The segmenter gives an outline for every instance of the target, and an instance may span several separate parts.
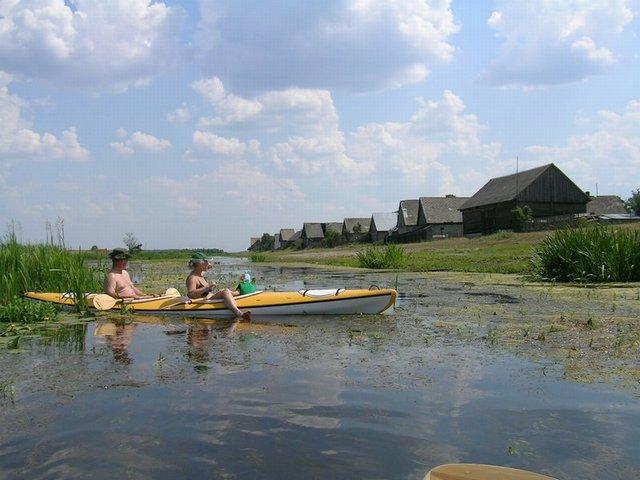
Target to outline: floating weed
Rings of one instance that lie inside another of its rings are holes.
[[[15,385],[10,381],[2,381],[0,384],[0,398],[4,401],[9,400],[12,404],[15,403],[15,392],[16,394]]]
[[[561,325],[555,324],[551,324],[550,328],[549,329],[549,333],[551,333],[560,332],[565,330],[565,327]]]
[[[536,340],[543,342],[546,341],[546,336],[544,332],[540,332],[538,336],[537,335]]]
[[[492,345],[496,344],[500,338],[500,334],[497,329],[490,329],[487,333],[486,338],[490,343]]]
[[[598,328],[598,324],[596,320],[591,316],[590,315],[585,325],[588,330],[594,330]]]
[[[154,364],[157,368],[160,368],[164,366],[166,362],[166,357],[162,354],[164,353],[160,352]]]

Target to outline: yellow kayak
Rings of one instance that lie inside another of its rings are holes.
[[[235,297],[238,307],[242,310],[250,310],[253,316],[315,315],[379,314],[390,309],[396,304],[397,292],[393,289],[377,289],[373,290],[357,289],[324,289],[322,290],[304,290],[284,292],[257,291],[253,293]],[[128,308],[135,312],[151,314],[178,314],[182,316],[209,317],[233,317],[232,313],[227,309],[222,300],[191,300],[185,297],[160,296],[151,298],[127,301]],[[25,296],[30,299],[68,306],[75,306],[75,296],[71,293],[26,292]],[[86,294],[86,299],[89,307],[93,309],[92,294]],[[122,304],[118,303],[111,310],[119,310]]]

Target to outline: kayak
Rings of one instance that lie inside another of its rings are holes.
[[[393,308],[397,297],[397,292],[393,289],[352,289],[324,289],[320,290],[305,290],[282,292],[260,291],[235,297],[236,303],[241,310],[250,310],[253,316],[316,315],[379,314]],[[166,296],[126,301],[127,309],[134,312],[150,314],[176,314],[182,316],[226,318],[235,316],[226,307],[221,299],[211,300],[200,299],[192,300],[185,297]],[[32,299],[67,306],[75,306],[75,294],[69,293],[26,292],[25,297]],[[86,300],[89,307],[95,308],[91,299],[96,294],[86,294]],[[122,302],[113,306],[110,310],[121,310]]]

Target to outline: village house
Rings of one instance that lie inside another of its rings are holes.
[[[440,238],[457,237],[463,236],[462,214],[458,209],[470,198],[466,197],[457,197],[454,195],[447,195],[444,197],[420,197],[419,202],[417,227],[422,228],[427,226],[431,227],[430,237]]]
[[[370,229],[371,217],[365,218],[345,218],[342,225],[342,235],[345,241],[349,243],[361,242],[367,238]]]
[[[283,249],[289,248],[293,246],[292,243],[292,238],[295,233],[295,229],[281,229],[279,233],[280,239],[280,248]]]
[[[613,195],[603,195],[595,197],[591,197],[587,205],[586,214],[597,216],[604,215],[627,215],[628,213],[625,207],[624,201],[619,196]]]
[[[590,197],[577,186],[553,163],[532,169],[501,177],[493,178],[461,206],[464,234],[488,233],[503,229],[513,229],[514,221],[512,211],[517,207],[529,206],[535,218],[577,214],[586,212],[586,205]]]
[[[313,223],[303,223],[302,235],[303,245],[304,248],[320,247],[323,245],[324,235],[321,223]]]
[[[274,233],[274,239],[273,250],[277,250],[281,249],[281,240],[280,233],[276,233],[275,235]]]
[[[288,243],[288,247],[299,249],[303,248],[303,245],[302,230],[298,230],[289,238]]]
[[[259,250],[260,246],[260,237],[251,237],[250,240],[250,245],[248,249],[250,251],[255,251]]]
[[[371,219],[369,234],[372,242],[384,242],[391,231],[396,227],[398,218],[397,214],[393,212],[386,213],[381,212],[377,213],[373,213]]]
[[[397,223],[396,228],[392,234],[393,235],[400,235],[415,229],[417,226],[419,203],[418,199],[412,199],[410,200],[404,200],[400,201],[397,213]]]

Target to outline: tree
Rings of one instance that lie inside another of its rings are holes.
[[[358,235],[363,232],[362,231],[363,228],[360,222],[358,222],[353,228],[353,233],[357,235]]]
[[[91,248],[91,251],[96,251],[98,250],[98,246],[97,245],[93,245]]]
[[[626,208],[630,213],[634,213],[635,215],[640,216],[640,189],[632,190],[632,195],[625,203]]]
[[[271,235],[267,233],[263,233],[263,234],[260,240],[260,246],[259,250],[264,251],[273,250],[274,246],[274,240],[275,242],[274,236]]]
[[[133,233],[129,232],[124,235],[123,242],[127,247],[131,254],[139,253],[142,249],[142,245]]]
[[[530,207],[526,205],[522,207],[517,207],[511,211],[513,216],[513,231],[522,231],[526,223],[531,221],[533,217],[533,213]]]
[[[325,236],[324,238],[324,242],[327,247],[331,248],[335,247],[340,244],[341,240],[341,233],[334,229],[331,228],[326,230]]]

